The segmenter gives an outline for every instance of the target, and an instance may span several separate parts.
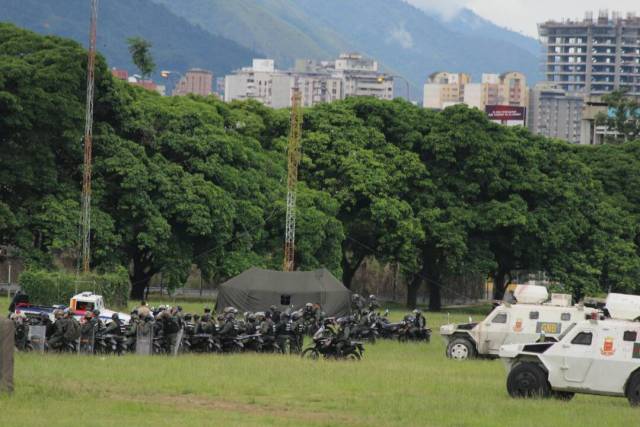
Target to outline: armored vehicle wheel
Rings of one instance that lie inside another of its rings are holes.
[[[573,399],[576,393],[570,392],[554,391],[553,390],[552,395],[555,399],[563,401],[569,401]]]
[[[634,372],[630,377],[628,381],[625,394],[631,406],[640,406],[640,372]]]
[[[552,392],[549,384],[547,380],[547,375],[543,369],[536,363],[522,363],[512,369],[508,376],[507,383],[507,389],[510,396],[516,398],[546,398],[550,396]]]
[[[446,353],[447,357],[452,359],[459,360],[471,359],[476,357],[476,352],[475,347],[471,341],[465,338],[456,338],[449,343],[447,347]]]

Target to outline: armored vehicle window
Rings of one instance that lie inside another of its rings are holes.
[[[593,334],[590,332],[582,332],[577,335],[574,338],[571,342],[572,344],[581,345],[591,345],[592,341]]]
[[[623,339],[624,341],[635,342],[637,338],[637,332],[635,331],[625,331],[623,337]]]
[[[540,318],[539,317],[539,312],[535,311],[533,311],[529,313],[529,318],[533,320]]]
[[[561,321],[567,321],[571,320],[571,313],[562,313],[561,316]]]
[[[492,322],[495,323],[499,323],[503,324],[507,322],[507,314],[505,313],[499,313],[493,318]]]
[[[281,305],[286,306],[290,305],[291,301],[291,296],[289,295],[281,295]]]

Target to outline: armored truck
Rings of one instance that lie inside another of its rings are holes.
[[[626,397],[632,406],[640,406],[640,321],[640,297],[620,294],[610,294],[607,299],[603,315],[593,314],[592,319],[579,322],[566,329],[556,343],[511,344],[502,346],[499,353],[508,371],[507,390],[512,397],[524,398],[537,397],[541,398],[552,397],[569,400],[577,393]]]
[[[547,341],[555,341],[559,335],[571,325],[588,317],[597,310],[579,305],[571,305],[571,296],[563,294],[552,294],[550,301],[547,289],[543,286],[529,285],[518,285],[514,292],[515,304],[504,302],[499,304],[482,322],[462,324],[445,324],[440,329],[440,333],[447,345],[445,354],[452,359],[461,360],[478,357],[491,358],[497,358],[501,346],[505,344],[522,343],[528,343],[540,340]]]

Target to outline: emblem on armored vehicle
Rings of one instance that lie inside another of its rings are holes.
[[[604,341],[603,346],[601,350],[601,354],[604,356],[611,356],[615,354],[614,342],[614,338],[612,337],[606,337]]]

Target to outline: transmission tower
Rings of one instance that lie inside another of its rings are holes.
[[[86,109],[84,143],[83,185],[82,190],[81,213],[82,268],[82,272],[87,273],[90,269],[90,243],[91,221],[91,191],[92,157],[93,118],[95,75],[96,42],[97,30],[97,7],[98,0],[91,0],[90,37],[87,68]]]
[[[295,245],[296,211],[298,168],[301,156],[301,148],[302,126],[303,116],[301,102],[301,95],[297,87],[293,90],[292,102],[290,130],[288,146],[288,171],[287,194],[287,203],[285,236],[284,257],[283,270],[286,272],[294,271],[295,267],[294,260]]]

